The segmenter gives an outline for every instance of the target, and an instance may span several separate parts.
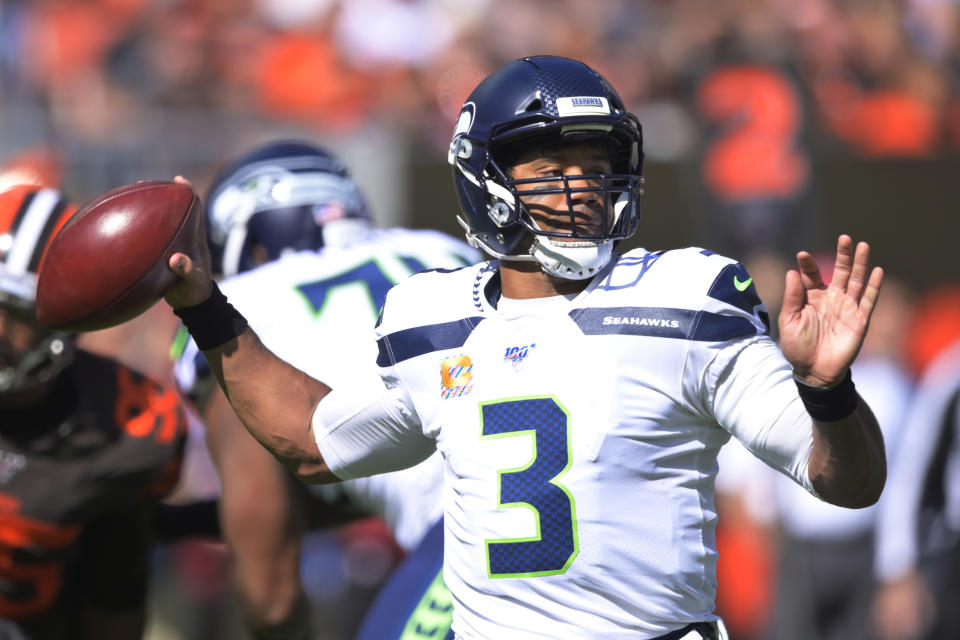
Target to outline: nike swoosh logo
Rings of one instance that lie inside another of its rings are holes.
[[[751,277],[744,281],[742,283],[735,274],[733,280],[736,289],[741,292],[745,291],[752,283],[752,277]]]

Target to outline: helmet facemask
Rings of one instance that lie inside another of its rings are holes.
[[[32,308],[27,309],[8,302],[0,301],[0,313],[5,315],[4,328],[0,333],[0,403],[9,405],[14,398],[28,395],[32,396],[49,385],[73,359],[76,343],[72,336],[58,332],[52,332],[42,327],[36,319]],[[15,331],[30,333],[26,340],[14,335]]]
[[[610,262],[616,242],[633,235],[639,221],[639,198],[642,193],[643,178],[629,171],[629,167],[637,165],[637,146],[628,144],[625,148],[612,136],[589,130],[569,135],[539,135],[510,140],[510,144],[488,154],[478,184],[486,195],[488,217],[501,232],[496,235],[497,245],[509,244],[504,240],[512,235],[517,238],[509,251],[497,251],[480,237],[472,235],[464,220],[460,220],[472,243],[502,260],[537,261],[547,274],[564,279],[579,280],[592,277]],[[574,144],[578,142],[602,142],[610,151],[612,172],[548,177],[514,178],[511,169],[521,150],[535,149],[546,141],[548,145]],[[563,194],[566,206],[562,210],[537,206],[536,199]]]
[[[502,261],[536,261],[550,276],[571,279],[590,278],[612,260],[614,244],[635,232],[639,219],[639,196],[642,192],[642,128],[636,117],[627,110],[621,97],[601,74],[580,61],[554,56],[532,56],[512,61],[486,77],[469,95],[455,124],[448,157],[460,206],[459,222],[464,228],[468,242]],[[534,173],[515,174],[518,160],[547,147],[577,162],[577,151],[566,147],[581,141],[606,145],[610,162],[580,166],[567,161],[562,172],[543,167]],[[583,206],[572,207],[571,203],[586,198],[585,193],[593,193],[602,207],[588,224],[575,218],[562,221],[563,212],[583,210]],[[544,215],[536,210],[534,190],[549,196],[550,206],[560,215]],[[552,183],[523,181],[532,177],[562,176],[569,170],[593,175],[557,177]]]

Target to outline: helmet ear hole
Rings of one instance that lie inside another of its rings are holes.
[[[498,202],[490,207],[488,214],[492,221],[499,227],[504,227],[516,222],[517,218],[516,211],[512,209],[506,204],[502,202]]]
[[[467,159],[471,157],[473,153],[473,146],[470,140],[465,137],[461,137],[456,140],[455,145],[454,153],[457,158],[463,159]]]

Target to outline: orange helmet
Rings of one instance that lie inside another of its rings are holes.
[[[67,335],[46,330],[36,321],[35,310],[37,274],[50,240],[78,208],[56,190],[35,185],[20,185],[0,192],[0,313],[11,319],[16,318],[20,325],[31,327],[27,343],[14,340],[5,323],[0,330],[0,395],[8,397],[30,391],[50,382],[71,362],[74,350],[74,340]]]
[[[37,274],[43,257],[52,237],[78,208],[57,190],[34,185],[17,185],[0,193],[0,303],[16,306],[22,309],[32,309],[35,301]]]

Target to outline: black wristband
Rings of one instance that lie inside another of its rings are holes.
[[[795,379],[799,391],[799,395],[808,413],[815,419],[819,421],[829,422],[841,420],[851,415],[856,409],[859,402],[859,396],[855,388],[849,368],[846,375],[842,381],[834,387],[826,388],[813,387]]]
[[[218,347],[240,335],[248,325],[247,320],[228,301],[214,281],[211,294],[205,301],[193,306],[174,309],[174,313],[180,318],[193,338],[200,350],[204,351]]]

